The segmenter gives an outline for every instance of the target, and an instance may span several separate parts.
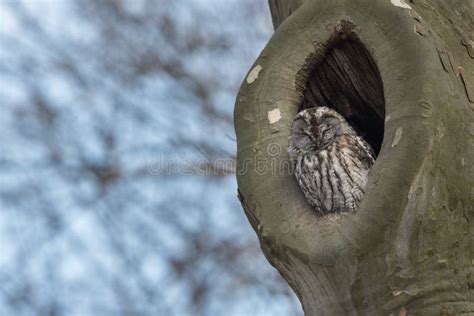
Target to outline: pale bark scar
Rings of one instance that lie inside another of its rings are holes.
[[[411,9],[411,7],[403,0],[391,0],[391,3],[395,6],[407,9]]]
[[[425,36],[427,34],[426,30],[422,24],[421,23],[417,21],[414,26],[414,32],[419,35],[421,36]]]
[[[474,103],[474,88],[470,83],[470,79],[469,81],[463,67],[458,67],[458,72],[462,80],[469,102]]]
[[[246,82],[249,84],[253,83],[258,77],[259,73],[262,69],[263,68],[259,65],[256,65],[249,73],[246,79]]]
[[[392,148],[398,145],[399,141],[400,141],[402,136],[403,130],[402,128],[398,128],[395,133],[395,136],[393,141],[391,145]]]
[[[268,120],[270,124],[273,124],[277,122],[281,119],[281,113],[279,109],[277,108],[274,109],[268,112]]]
[[[421,18],[422,19],[420,15],[415,11],[414,10],[410,10],[409,13],[410,16],[414,19],[420,22],[421,22]]]

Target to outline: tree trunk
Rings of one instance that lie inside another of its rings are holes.
[[[239,197],[251,224],[256,231],[267,259],[282,275],[299,297],[306,315],[447,315],[474,314],[474,58],[474,1],[382,0],[269,0],[276,31],[243,82],[235,105],[235,125],[237,136]],[[338,109],[381,150],[371,171],[362,202],[357,212],[318,216],[307,203],[291,172],[287,152],[289,127],[293,118],[308,102],[314,104],[326,103]]]

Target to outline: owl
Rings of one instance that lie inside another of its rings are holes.
[[[297,181],[307,200],[317,213],[324,214],[334,212],[351,212],[356,210],[362,198],[370,169],[374,162],[374,153],[370,145],[361,137],[357,133],[341,115],[329,107],[312,107],[299,112],[294,119],[291,126],[288,151],[294,166],[294,171]]]

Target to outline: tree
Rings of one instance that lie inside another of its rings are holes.
[[[474,188],[474,44],[472,36],[474,25],[474,2],[468,1],[435,3],[425,0],[404,1],[324,0],[269,0],[275,32],[249,72],[237,97],[234,115],[238,147],[237,161],[239,196],[250,223],[257,233],[264,254],[297,294],[307,315],[454,315],[474,312],[473,242]],[[292,118],[302,107],[321,102],[337,107],[374,146],[382,146],[371,172],[365,195],[358,211],[352,214],[314,215],[288,169],[287,149],[289,128]]]

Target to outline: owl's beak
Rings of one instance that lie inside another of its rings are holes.
[[[318,139],[320,134],[320,129],[316,126],[314,126],[311,130],[312,137],[315,139]]]

